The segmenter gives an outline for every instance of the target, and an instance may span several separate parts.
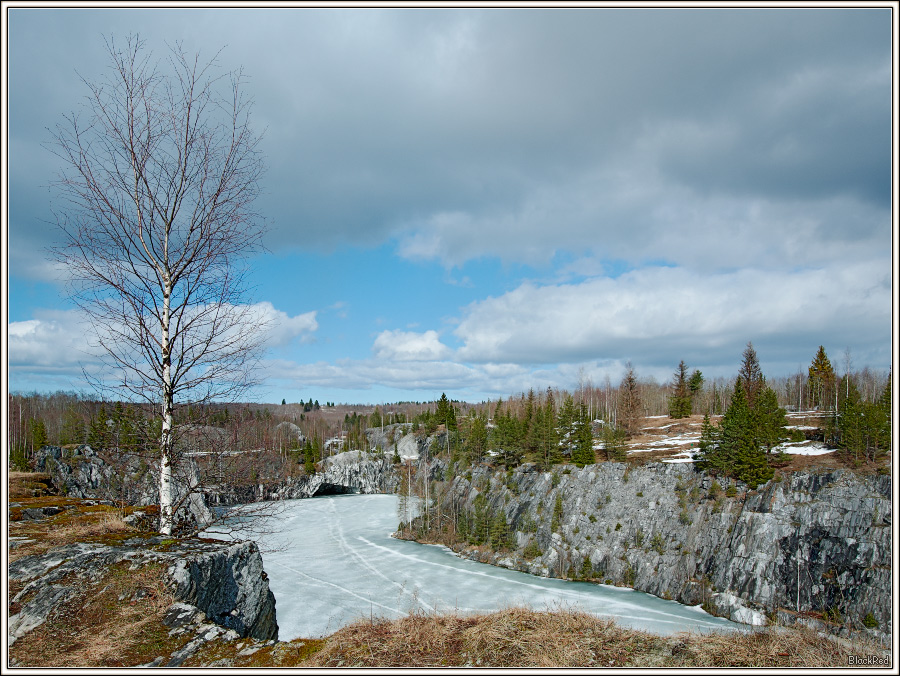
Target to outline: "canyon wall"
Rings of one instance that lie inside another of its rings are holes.
[[[702,604],[713,613],[749,624],[805,622],[825,626],[836,633],[865,626],[883,635],[891,632],[891,476],[861,475],[841,470],[824,473],[797,472],[750,491],[745,485],[704,475],[687,464],[651,464],[633,468],[621,463],[603,463],[584,467],[558,466],[548,473],[526,464],[508,473],[478,466],[453,481],[447,502],[455,512],[502,514],[509,528],[508,548],[456,547],[466,557],[543,576],[575,577],[626,586],[691,605]]]

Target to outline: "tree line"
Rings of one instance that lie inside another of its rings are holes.
[[[867,368],[838,377],[825,349],[820,346],[803,377],[764,378],[753,345],[748,344],[739,373],[734,378],[707,380],[700,371],[679,362],[668,384],[640,377],[630,363],[619,384],[595,387],[585,378],[572,392],[550,388],[477,404],[451,400],[444,394],[434,402],[407,402],[392,405],[356,406],[341,419],[323,416],[334,404],[307,409],[307,405],[215,404],[189,406],[178,410],[178,425],[208,425],[224,430],[232,451],[267,449],[294,458],[310,472],[325,456],[343,450],[370,451],[366,430],[402,423],[425,435],[444,429],[448,435],[446,450],[454,461],[467,465],[487,461],[512,467],[528,461],[547,467],[566,461],[581,466],[598,461],[625,459],[627,441],[639,432],[647,415],[667,415],[675,420],[700,413],[705,415],[701,466],[709,470],[745,478],[766,477],[783,458],[771,450],[788,437],[784,429],[784,414],[800,401],[828,416],[824,440],[843,450],[855,463],[874,462],[890,447],[890,374],[880,375]],[[159,439],[159,420],[146,404],[99,401],[82,394],[60,392],[52,394],[9,395],[10,452],[13,463],[24,467],[35,450],[47,442],[60,445],[79,444],[152,452]],[[721,415],[718,425],[708,421]],[[748,454],[747,448],[762,449]]]

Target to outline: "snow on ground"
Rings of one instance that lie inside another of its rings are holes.
[[[696,462],[695,452],[691,451],[679,453],[674,455],[670,458],[662,460],[662,462],[667,463],[689,463]]]
[[[786,442],[773,448],[773,452],[783,451],[786,453],[796,455],[805,455],[809,456],[816,455],[822,455],[835,452],[836,449],[826,447],[823,443],[819,442],[805,443],[807,442]]]
[[[683,435],[675,436],[655,441],[642,443],[637,447],[628,449],[630,453],[651,452],[661,448],[698,443],[700,436],[697,434]]]
[[[667,430],[673,427],[682,425],[699,426],[699,423],[677,421],[679,422],[674,422],[667,425],[659,426],[652,426],[641,428],[645,431],[658,431]]]

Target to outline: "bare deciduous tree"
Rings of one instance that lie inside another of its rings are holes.
[[[72,298],[91,320],[99,347],[117,377],[97,382],[130,400],[145,400],[157,406],[162,424],[159,453],[160,532],[170,534],[173,523],[174,416],[176,408],[198,402],[237,398],[251,383],[263,336],[259,312],[246,302],[245,261],[260,248],[264,226],[253,207],[263,166],[258,136],[249,126],[250,103],[243,97],[241,72],[216,75],[217,61],[202,62],[176,45],[165,62],[152,61],[139,37],[129,37],[123,47],[107,40],[110,66],[108,77],[88,85],[84,117],[72,113],[54,132],[52,149],[66,164],[57,184],[64,206],[57,218],[64,242],[52,252],[67,273]]]

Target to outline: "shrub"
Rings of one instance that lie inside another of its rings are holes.
[[[524,549],[523,554],[526,558],[531,559],[536,558],[541,556],[543,552],[537,542],[533,538]]]
[[[582,564],[580,572],[580,577],[583,579],[590,579],[593,575],[593,566],[590,560],[590,556],[586,556]]]
[[[551,529],[554,531],[558,530],[563,512],[562,496],[559,492],[556,497],[551,525]]]
[[[737,488],[733,485],[729,485],[725,493],[728,498],[734,498],[737,494]]]
[[[644,534],[642,529],[638,528],[635,533],[634,538],[635,544],[638,548],[642,546],[644,541]]]
[[[864,627],[872,629],[876,628],[880,625],[871,612],[869,612],[865,617],[862,622]]]

